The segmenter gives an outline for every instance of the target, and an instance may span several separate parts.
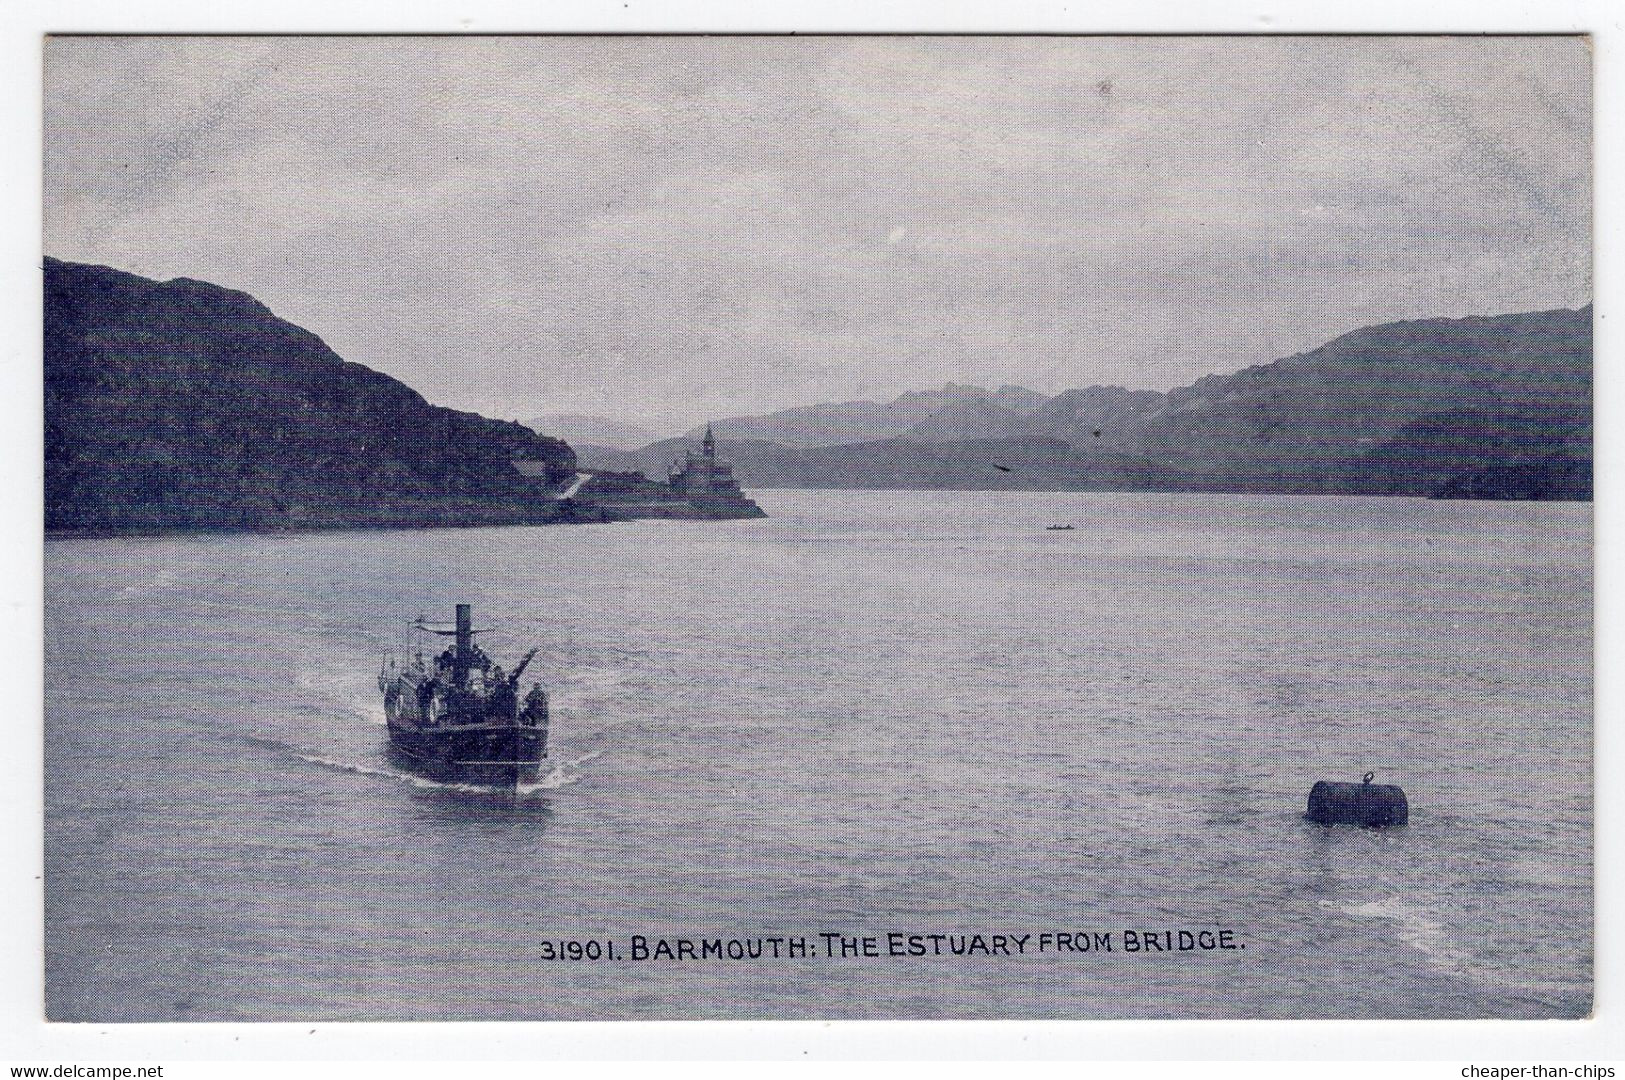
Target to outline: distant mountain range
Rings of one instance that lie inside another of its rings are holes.
[[[1041,393],[1010,385],[993,392],[978,387],[949,384],[940,389],[905,393],[891,402],[851,401],[788,409],[763,416],[727,418],[713,422],[713,430],[719,439],[770,441],[794,448],[839,445],[906,436],[917,441],[927,438],[933,429],[957,431],[992,418],[1009,421],[1024,415],[1048,400]],[[704,426],[688,433],[697,440]],[[586,439],[582,442],[599,443],[605,440]]]
[[[563,439],[571,444],[587,444],[625,450],[638,448],[658,440],[661,434],[648,428],[600,416],[572,413],[545,414],[523,422],[528,428]]]
[[[1015,386],[992,391],[962,386],[906,394],[892,402],[844,402],[716,421],[715,430],[742,483],[748,486],[1106,490],[1183,490],[1382,494],[1525,499],[1589,499],[1591,495],[1591,308],[1393,323],[1354,331],[1309,352],[1228,375],[1214,375],[1166,393],[1100,385],[1047,396]],[[673,439],[630,451],[578,445],[584,468],[641,469],[657,476],[689,439]]]
[[[162,283],[104,267],[44,260],[45,516],[50,531],[138,532],[165,529],[289,528],[498,524],[550,521],[566,512],[543,487],[573,475],[576,457],[568,445],[519,425],[434,406],[393,378],[339,358],[315,335],[278,318],[247,294],[184,278]],[[516,470],[515,459],[527,462],[534,479]]]

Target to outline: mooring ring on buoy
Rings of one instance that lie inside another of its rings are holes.
[[[1365,784],[1371,784],[1374,779],[1375,775],[1374,771],[1368,771],[1363,775],[1362,782]]]

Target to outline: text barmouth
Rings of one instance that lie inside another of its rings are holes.
[[[743,937],[670,937],[635,934],[623,939],[549,939],[540,944],[542,960],[639,961],[774,960],[1016,956],[1097,953],[1162,954],[1230,952],[1246,948],[1235,929],[1143,929],[1106,931],[1057,931],[1010,933],[892,932],[869,934],[826,932],[798,935]]]

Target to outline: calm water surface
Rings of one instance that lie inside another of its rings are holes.
[[[1589,1011],[1591,936],[1591,518],[1589,506],[1224,496],[762,491],[769,521],[55,542],[46,545],[46,921],[48,1014],[55,1020],[722,1017],[1577,1016]],[[418,613],[442,617],[470,600],[500,662],[542,644],[535,666],[554,694],[553,772],[515,798],[437,784],[402,771],[387,755],[376,664]],[[547,962],[544,942],[560,938],[741,937],[847,934],[1116,932],[1124,928],[1233,929],[1247,948],[1229,953],[606,963]],[[1380,833],[1309,826],[1300,813],[1316,778],[1355,779],[1369,768],[1410,794],[1410,827]]]

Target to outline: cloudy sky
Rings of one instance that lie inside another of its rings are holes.
[[[547,412],[588,412],[676,431],[704,419],[960,382],[1046,391],[1103,383],[1162,389],[1292,353],[1373,321],[1578,306],[1590,300],[1590,55],[1577,38],[540,38],[56,38],[47,45],[45,100],[46,253],[165,279],[185,275],[248,291],[352,360],[398,376],[435,402],[516,419]]]

